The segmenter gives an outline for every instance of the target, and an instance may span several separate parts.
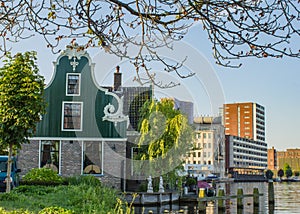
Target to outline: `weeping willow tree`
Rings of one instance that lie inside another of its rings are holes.
[[[172,180],[176,179],[178,170],[182,169],[182,164],[186,153],[190,150],[193,145],[193,129],[188,123],[188,119],[178,110],[174,109],[174,101],[169,99],[164,99],[159,102],[155,101],[150,101],[145,104],[143,110],[141,111],[142,119],[139,126],[140,136],[138,143],[139,151],[135,158],[137,161],[136,169],[141,174],[145,176],[159,177],[160,175],[164,175],[164,177]]]

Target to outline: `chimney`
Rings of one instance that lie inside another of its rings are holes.
[[[116,68],[116,72],[114,74],[114,89],[112,90],[116,91],[120,90],[120,89],[122,82],[122,74],[120,72],[120,68],[118,65]]]

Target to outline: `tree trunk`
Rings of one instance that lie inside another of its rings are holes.
[[[11,182],[14,182],[11,180],[11,176],[12,160],[12,152],[13,148],[12,150],[13,145],[11,144],[9,144],[8,157],[7,170],[6,185],[6,193],[9,193],[11,189]]]

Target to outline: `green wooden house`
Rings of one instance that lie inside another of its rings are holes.
[[[46,167],[51,168],[59,174],[63,176],[72,176],[77,175],[92,174],[99,177],[103,182],[115,187],[123,189],[124,183],[122,183],[125,174],[126,148],[126,132],[128,121],[128,116],[124,116],[122,112],[123,106],[122,98],[98,85],[94,77],[94,72],[102,72],[100,71],[94,71],[94,64],[86,51],[77,45],[67,46],[54,63],[54,72],[51,80],[45,89],[45,98],[47,102],[47,113],[41,116],[41,120],[37,125],[35,136],[31,140],[30,144],[23,145],[19,153],[19,164],[24,174],[32,168],[39,168]]]

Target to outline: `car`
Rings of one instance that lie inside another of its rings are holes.
[[[8,156],[0,156],[0,192],[5,192],[6,188],[7,167],[8,157]],[[11,177],[12,182],[11,183],[11,188],[12,188],[19,185],[19,174],[21,171],[21,170],[17,168],[17,161],[16,157],[13,156],[12,159]]]
[[[208,174],[210,175],[206,176],[204,180],[209,182],[218,180],[219,178],[219,177],[213,174]]]

